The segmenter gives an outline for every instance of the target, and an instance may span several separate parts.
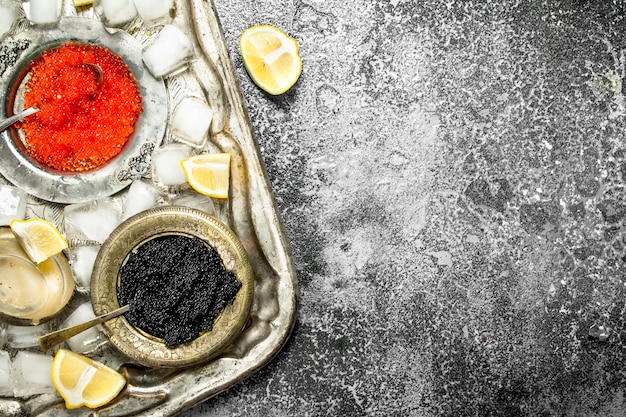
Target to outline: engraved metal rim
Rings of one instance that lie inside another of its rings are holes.
[[[55,28],[40,28],[34,26],[7,40],[12,41],[26,41],[30,43],[22,53],[16,64],[0,76],[0,90],[6,95],[0,103],[0,115],[9,116],[19,110],[21,103],[16,98],[17,89],[29,64],[45,49],[57,46],[70,40],[101,45],[122,57],[136,78],[143,100],[144,111],[137,123],[135,132],[120,154],[101,167],[86,172],[68,173],[53,170],[37,162],[24,153],[18,132],[14,127],[3,131],[0,138],[0,173],[14,185],[35,196],[45,200],[60,203],[76,203],[90,201],[115,194],[130,184],[131,180],[128,176],[120,175],[125,171],[129,171],[129,163],[147,149],[159,145],[165,133],[168,118],[167,105],[167,95],[164,82],[153,77],[145,67],[141,59],[142,47],[137,40],[125,32],[121,31],[109,33],[101,22],[90,18],[64,17]]]
[[[38,268],[44,279],[45,281],[51,277],[61,280],[64,289],[62,299],[65,299],[66,303],[47,316],[42,318],[35,323],[32,319],[16,317],[2,312],[0,312],[0,318],[4,321],[10,324],[22,326],[27,326],[45,323],[58,315],[67,305],[74,291],[74,280],[70,265],[66,257],[62,253],[52,257],[44,263],[44,268]],[[0,246],[2,255],[9,255],[14,256],[32,264],[35,269],[37,267],[27,256],[20,246],[9,227],[3,226],[0,229]]]
[[[156,208],[138,214],[122,223],[103,244],[97,257],[91,280],[91,298],[95,314],[100,315],[120,307],[117,298],[117,289],[121,267],[131,251],[147,241],[158,236],[177,234],[200,238],[217,250],[225,267],[233,272],[242,285],[232,306],[227,306],[217,318],[211,331],[205,332],[193,341],[170,349],[160,340],[145,334],[134,327],[122,316],[106,322],[103,327],[110,341],[116,348],[139,364],[151,367],[185,367],[205,362],[218,356],[236,339],[247,323],[254,294],[254,281],[252,269],[245,250],[236,235],[226,226],[218,220],[199,210],[183,207],[169,206]]]

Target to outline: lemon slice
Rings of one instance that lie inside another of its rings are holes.
[[[74,6],[76,7],[80,7],[87,6],[93,4],[93,0],[73,0]]]
[[[67,409],[74,409],[83,406],[95,408],[105,405],[114,399],[125,386],[126,380],[121,374],[101,363],[97,362],[92,359],[65,349],[60,349],[55,356],[52,367],[52,381],[58,392],[64,398]]]
[[[13,220],[10,224],[10,228],[18,241],[26,253],[33,262],[38,264],[59,253],[68,246],[67,242],[54,225],[47,221],[39,218],[27,220]]]
[[[280,95],[290,89],[296,82],[300,76],[302,69],[302,61],[298,52],[298,42],[276,27],[268,25],[256,25],[244,31],[240,38],[240,49],[242,60],[247,71],[256,85],[271,95]]]
[[[216,153],[214,154],[203,154],[190,157],[180,161],[181,165],[185,173],[187,180],[191,187],[200,193],[208,196],[220,199],[228,199],[230,172],[230,165],[231,155],[228,153]]]

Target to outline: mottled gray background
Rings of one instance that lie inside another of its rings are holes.
[[[274,361],[251,378],[188,412],[183,416],[622,416],[626,414],[625,242],[626,104],[622,83],[626,72],[625,3],[617,0],[517,0],[491,1],[437,0],[343,1],[215,0],[290,241],[301,290],[301,308],[291,341]],[[247,27],[261,23],[274,24],[299,39],[305,69],[296,87],[281,98],[266,97],[248,79],[238,54],[238,37]]]

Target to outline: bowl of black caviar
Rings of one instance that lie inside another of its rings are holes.
[[[219,220],[201,211],[185,207],[168,206],[151,209],[133,216],[120,225],[103,244],[96,259],[91,281],[91,300],[97,316],[129,304],[128,312],[103,324],[104,330],[113,346],[137,363],[145,366],[162,368],[185,367],[199,364],[215,358],[225,351],[239,335],[247,324],[254,294],[254,277],[245,249],[233,231]]]

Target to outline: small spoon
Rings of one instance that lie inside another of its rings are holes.
[[[98,64],[88,63],[83,63],[82,66],[86,68],[90,68],[93,72],[95,77],[96,84],[99,86],[97,87],[101,86],[104,81],[104,73],[102,69]]]
[[[18,121],[22,119],[39,111],[39,109],[32,107],[30,107],[17,114],[7,118],[0,122],[0,133],[6,129]]]
[[[130,305],[126,305],[107,313],[96,317],[92,319],[79,324],[55,331],[40,337],[39,342],[42,349],[45,352],[54,347],[64,342],[74,336],[90,328],[103,323],[111,319],[119,316],[129,311]]]
[[[22,119],[39,111],[39,109],[32,107],[30,107],[17,114],[0,121],[0,133],[6,129],[11,126],[18,121]],[[104,73],[102,69],[99,65],[91,63],[85,63],[81,64],[84,68],[89,68],[93,72],[96,83],[98,88],[103,84],[104,80]]]

